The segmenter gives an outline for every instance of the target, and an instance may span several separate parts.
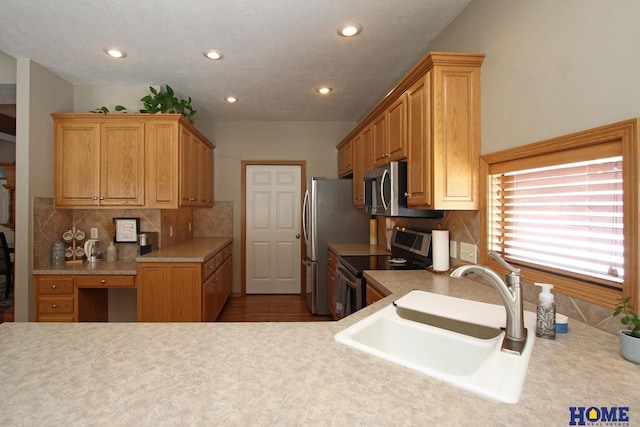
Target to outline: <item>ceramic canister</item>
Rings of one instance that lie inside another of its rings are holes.
[[[51,252],[51,265],[55,266],[64,265],[65,261],[65,250],[66,248],[63,242],[58,240],[52,245]]]

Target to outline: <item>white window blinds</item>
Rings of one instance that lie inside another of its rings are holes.
[[[502,254],[509,262],[617,288],[621,287],[624,277],[623,202],[622,155],[514,171],[491,172],[489,183],[491,187],[488,226],[489,248]]]

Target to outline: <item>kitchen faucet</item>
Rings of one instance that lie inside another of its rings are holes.
[[[489,255],[510,271],[505,276],[506,284],[499,275],[487,267],[476,265],[465,265],[456,269],[451,273],[451,277],[460,278],[469,274],[476,274],[486,279],[497,291],[505,307],[507,316],[506,323],[506,333],[502,345],[502,351],[518,354],[521,354],[524,349],[527,335],[527,331],[524,326],[523,309],[523,299],[522,294],[520,269],[514,268],[505,261],[494,251],[490,251]]]

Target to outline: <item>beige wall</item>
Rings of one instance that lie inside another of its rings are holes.
[[[17,59],[17,95],[16,178],[15,281],[15,317],[17,321],[25,321],[35,318],[35,294],[31,273],[33,265],[33,197],[52,197],[53,161],[53,128],[50,112],[71,111],[73,87],[67,82],[36,63],[28,59]]]
[[[114,85],[97,86],[91,85],[75,85],[74,89],[73,112],[88,112],[101,107],[106,106],[111,112],[115,112],[115,105],[121,105],[126,107],[128,112],[139,112],[143,105],[140,99],[149,93],[149,85],[114,86]],[[159,87],[155,86],[156,90]]]
[[[0,84],[16,84],[16,59],[11,56],[0,50]]]
[[[474,0],[430,47],[430,51],[456,51],[485,53],[486,57],[481,70],[482,112],[482,153],[484,154],[626,119],[640,115],[640,85],[637,81],[640,58],[636,53],[640,40],[640,2],[633,0],[525,0]]]

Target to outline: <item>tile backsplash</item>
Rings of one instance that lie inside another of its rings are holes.
[[[97,228],[99,239],[98,247],[104,255],[112,236],[112,218],[140,218],[140,232],[155,232],[158,240],[156,243],[159,248],[193,237],[232,237],[232,218],[233,206],[232,202],[215,202],[213,209],[195,208],[183,208],[172,210],[144,209],[55,209],[52,198],[34,198],[34,225],[36,230],[34,234],[34,264],[36,268],[50,265],[50,247],[58,240],[62,240],[62,234],[73,227],[83,231],[89,239],[91,228]],[[133,243],[117,243],[119,260],[134,260],[138,254],[138,245]]]
[[[437,228],[440,223],[443,229],[450,230],[450,240],[458,242],[458,249],[461,242],[474,244],[480,246],[480,211],[446,211],[443,218],[439,219],[415,218],[393,218],[397,226],[420,230],[429,231]],[[554,292],[557,312],[566,315],[571,319],[582,322],[617,335],[623,326],[618,319],[613,317],[611,309],[558,293]],[[524,300],[537,305],[540,290],[531,283],[524,282]],[[384,235],[385,222],[384,217],[378,217],[378,245],[386,246]],[[450,265],[452,269],[464,263],[457,259],[450,258]],[[490,287],[480,279],[478,282]],[[570,319],[569,326],[570,331],[571,325]]]

